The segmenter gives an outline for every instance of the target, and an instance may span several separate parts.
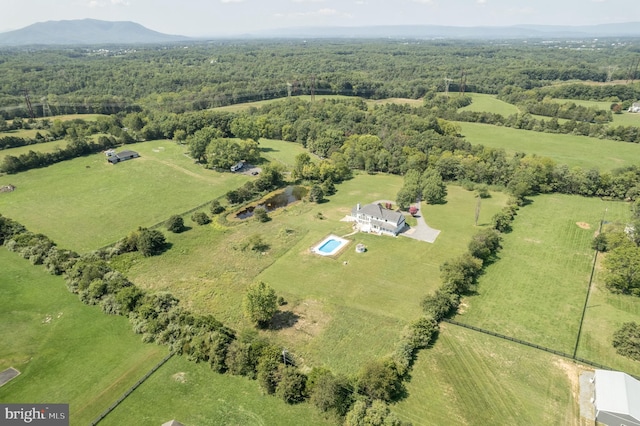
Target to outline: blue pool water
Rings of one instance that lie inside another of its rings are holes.
[[[321,252],[324,253],[330,253],[334,251],[335,249],[341,245],[341,242],[337,240],[331,239],[330,239],[317,249]]]

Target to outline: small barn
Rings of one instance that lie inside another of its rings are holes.
[[[129,150],[125,150],[118,153],[115,153],[109,156],[108,156],[107,160],[112,164],[116,164],[116,163],[140,157],[140,156],[137,152]]]
[[[640,426],[640,382],[632,377],[622,372],[603,370],[595,370],[594,383],[595,381],[595,390],[594,403],[596,411],[596,421],[609,426]]]

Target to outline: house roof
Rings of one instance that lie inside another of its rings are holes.
[[[183,424],[175,420],[171,420],[167,422],[162,424],[162,426],[184,426]]]
[[[121,158],[124,157],[135,156],[140,155],[136,152],[131,150],[124,150],[126,151],[122,151],[116,154],[116,156]]]
[[[630,416],[640,421],[640,382],[632,377],[624,373],[616,371],[600,370],[595,370],[595,404],[597,411],[605,411]]]
[[[398,224],[403,217],[402,213],[387,209],[383,207],[379,204],[369,204],[362,207],[357,211],[368,215],[375,219],[384,221],[385,220],[392,223]]]

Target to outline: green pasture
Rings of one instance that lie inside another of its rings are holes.
[[[278,425],[328,425],[335,424],[323,418],[322,414],[309,403],[290,405],[278,398],[266,395],[261,391],[257,382],[246,378],[227,374],[223,375],[213,372],[207,364],[196,364],[176,356],[164,365],[100,423],[100,425],[159,425],[174,419],[186,425],[238,425],[247,426]]]
[[[39,132],[42,136],[46,136],[50,133],[46,130],[38,129],[19,129],[15,130],[0,132],[0,138],[10,136],[29,139],[34,139]]]
[[[569,361],[544,352],[452,325],[442,324],[441,332],[433,348],[420,352],[411,373],[411,380],[405,383],[408,396],[391,408],[403,419],[415,425],[524,425],[579,424],[578,381],[581,369]]]
[[[308,151],[301,145],[295,142],[289,142],[280,140],[264,139],[260,139],[259,144],[261,152],[261,156],[270,161],[279,163],[291,170],[295,164],[295,157],[302,153],[308,153]],[[313,155],[310,155],[312,159],[318,158]]]
[[[5,157],[10,155],[17,157],[23,154],[26,154],[30,151],[39,152],[43,152],[47,153],[52,152],[59,148],[62,149],[66,147],[68,141],[62,140],[57,140],[59,141],[54,141],[18,147],[5,149],[0,151],[0,163],[3,161]]]
[[[552,158],[559,164],[566,164],[571,167],[579,166],[585,169],[595,168],[602,170],[610,170],[621,167],[637,164],[640,157],[640,144],[613,141],[582,136],[545,133],[475,123],[457,122],[466,140],[474,145],[479,144],[494,148],[502,148],[509,154],[519,152]]]
[[[150,226],[166,219],[173,214],[185,211],[225,194],[229,189],[236,188],[250,178],[242,174],[220,173],[205,169],[185,155],[185,147],[170,141],[162,140],[135,144],[125,148],[138,151],[142,157],[114,165],[107,162],[104,154],[100,153],[63,162],[41,169],[34,169],[14,175],[0,176],[0,185],[14,184],[18,189],[10,193],[0,194],[0,213],[22,223],[32,231],[46,234],[61,246],[82,252],[95,249],[114,242],[139,226]]]
[[[617,354],[611,344],[612,336],[615,331],[621,327],[623,323],[633,321],[640,323],[640,298],[636,297],[616,294],[611,293],[606,287],[604,281],[606,273],[602,266],[602,262],[606,255],[599,252],[597,265],[587,307],[577,356],[587,359],[594,360],[599,363],[636,375],[640,375],[640,364]],[[630,213],[628,203],[617,203],[616,208],[609,208],[605,216],[605,221],[611,223],[604,227],[615,226],[623,227],[629,219]]]
[[[394,198],[403,181],[399,176],[358,174],[352,179],[338,186],[338,192],[322,205],[300,202],[272,214],[272,220],[264,224],[250,220],[225,226],[216,223],[201,227],[186,220],[191,229],[181,234],[166,235],[173,247],[161,256],[150,258],[128,255],[118,261],[132,280],[143,287],[170,290],[195,311],[212,313],[225,322],[237,328],[249,326],[242,317],[241,300],[247,285],[258,280],[266,282],[289,302],[283,309],[292,311],[297,320],[293,326],[268,333],[303,359],[307,365],[325,364],[342,371],[350,371],[361,362],[390,352],[404,325],[420,315],[419,299],[439,285],[439,266],[444,260],[464,252],[471,235],[479,229],[474,226],[475,194],[454,186],[449,187],[448,204],[424,207],[427,223],[443,231],[434,245],[402,237],[397,238],[360,234],[345,237],[353,242],[334,259],[311,254],[310,249],[329,234],[344,236],[352,232],[351,223],[341,221],[356,204]],[[504,194],[496,193],[493,198],[484,200],[480,220],[484,227],[507,200]],[[270,246],[263,254],[241,249],[252,235],[259,235]],[[356,254],[354,248],[358,242],[367,245],[367,253]]]
[[[477,287],[477,294],[465,298],[456,320],[570,354],[573,353],[592,266],[594,253],[589,246],[607,208],[607,216],[614,217],[628,209],[627,204],[619,202],[606,202],[599,199],[564,195],[543,195],[532,198],[531,204],[519,210],[513,224],[513,231],[505,236],[498,260],[486,268],[485,274],[480,277]]]
[[[36,403],[70,403],[70,425],[85,425],[95,418],[167,354],[166,347],[143,344],[138,336],[133,333],[127,318],[106,315],[99,308],[83,305],[76,296],[68,292],[63,278],[49,275],[41,266],[34,266],[16,254],[0,247],[0,331],[3,343],[0,347],[0,371],[12,366],[22,373],[0,388],[0,402],[7,403],[29,402]]]
[[[620,125],[625,126],[640,126],[640,114],[636,113],[630,113],[625,110],[620,114],[613,114],[613,122],[608,125],[612,126],[616,126]],[[601,101],[573,100],[575,99],[554,99],[555,102],[563,103],[568,102],[572,102],[579,106],[590,107],[602,110],[609,111],[613,102]]]
[[[460,109],[460,111],[488,112],[490,113],[499,114],[505,117],[521,112],[516,106],[500,100],[494,95],[475,93],[465,93],[472,98],[472,103],[469,105]],[[452,94],[451,96],[456,96],[456,94]]]

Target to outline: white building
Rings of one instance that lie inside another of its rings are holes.
[[[595,392],[594,403],[596,411],[596,421],[609,426],[640,426],[640,382],[632,377],[622,372],[602,370],[595,370]]]
[[[404,229],[406,225],[404,216],[402,213],[387,209],[378,204],[369,204],[362,207],[359,203],[352,211],[351,218],[357,225],[360,231],[375,233],[386,234],[395,236]]]
[[[636,113],[640,113],[640,102],[636,103],[633,103],[631,107],[628,110],[628,112]]]

